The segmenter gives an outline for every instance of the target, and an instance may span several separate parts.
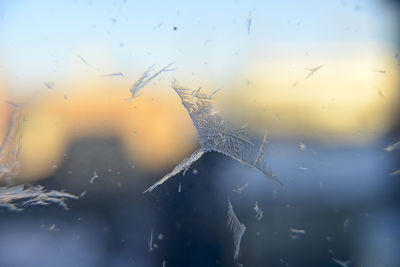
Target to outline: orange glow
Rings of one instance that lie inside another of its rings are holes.
[[[178,98],[172,94],[165,94],[161,97],[152,94],[151,86],[147,88],[146,93],[129,103],[125,102],[128,90],[121,90],[105,85],[100,85],[95,82],[87,82],[70,86],[75,89],[68,92],[65,98],[63,93],[55,91],[46,91],[42,98],[35,100],[22,110],[26,120],[22,123],[21,132],[23,143],[23,148],[21,152],[22,167],[20,180],[27,180],[38,179],[53,173],[52,165],[58,165],[70,142],[84,137],[97,136],[115,136],[121,139],[125,152],[135,165],[139,165],[144,168],[157,168],[166,167],[175,163],[174,159],[178,160],[186,155],[195,144],[196,134],[189,118],[184,109],[178,103]],[[6,108],[2,103],[1,108]]]
[[[295,66],[291,65],[289,60],[284,58],[267,63],[263,61],[254,63],[247,73],[239,75],[216,96],[216,106],[220,108],[220,115],[238,126],[248,124],[254,130],[253,134],[262,134],[267,128],[273,138],[315,138],[328,143],[342,142],[356,144],[370,141],[385,133],[391,126],[392,120],[399,103],[399,93],[398,66],[387,52],[372,49],[368,55],[361,54],[350,57],[335,57],[334,53],[324,58],[315,57],[297,61]],[[36,179],[48,176],[54,171],[53,165],[59,166],[64,154],[70,143],[82,138],[95,136],[119,138],[128,157],[134,164],[144,168],[168,168],[189,154],[196,145],[196,132],[187,113],[174,92],[168,85],[157,82],[147,85],[140,96],[128,103],[125,99],[130,97],[129,91],[132,81],[99,77],[98,73],[94,72],[85,76],[77,75],[68,82],[58,81],[53,91],[43,87],[38,89],[33,100],[21,99],[15,102],[28,102],[21,111],[25,121],[21,123],[20,134],[22,138],[23,148],[21,152],[22,167],[20,181]],[[4,84],[0,91],[0,138],[5,134],[11,109],[4,101],[13,99],[5,94]],[[308,71],[304,67],[314,67],[325,60],[327,64],[307,80]],[[374,71],[378,68],[385,69],[385,74]],[[246,79],[252,81],[251,86],[243,84]],[[203,81],[212,85],[212,81]]]
[[[335,53],[320,56],[310,57],[303,61],[296,61],[295,65],[290,64],[290,60],[284,58],[271,62],[258,62],[245,77],[253,83],[246,87],[243,82],[234,84],[232,91],[222,95],[223,99],[218,100],[229,111],[224,116],[247,123],[260,134],[266,129],[270,130],[271,136],[287,138],[316,138],[323,142],[334,143],[338,142],[353,143],[362,143],[367,142],[382,135],[393,125],[393,115],[398,111],[399,101],[399,68],[393,56],[382,48],[371,46],[368,54],[358,53],[356,44],[347,44],[348,51],[355,51],[351,58],[340,56]],[[317,66],[323,62],[327,62],[323,67],[306,80],[309,71],[305,69]],[[233,106],[240,107],[234,110],[228,108]]]

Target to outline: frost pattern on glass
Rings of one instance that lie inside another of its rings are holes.
[[[29,185],[16,185],[18,186],[6,186],[0,187],[0,208],[5,208],[10,210],[19,211],[23,210],[26,206],[57,204],[66,209],[68,208],[65,202],[68,199],[78,199],[78,197],[74,195],[61,191],[52,190],[47,191],[40,185],[35,186]],[[19,124],[19,113],[18,108],[13,111],[8,132],[1,145],[0,150],[0,182],[5,182],[12,185],[15,177],[18,173],[20,164],[18,158],[21,148],[21,141],[17,137],[16,138]]]
[[[234,252],[234,260],[237,260],[239,255],[240,249],[241,240],[245,232],[246,228],[244,224],[241,224],[234,212],[233,209],[232,205],[229,199],[228,200],[227,223],[228,229],[233,234]]]
[[[255,205],[253,209],[256,213],[255,219],[256,218],[257,220],[261,220],[263,217],[263,211],[259,208],[258,203],[259,202],[255,201]]]
[[[153,247],[153,228],[151,228],[150,236],[148,240],[148,246],[149,252],[152,252],[154,250]]]
[[[135,98],[139,96],[140,95],[137,95],[145,86],[155,78],[161,74],[161,73],[175,70],[176,69],[169,68],[174,64],[172,63],[171,63],[166,66],[157,72],[152,75],[150,74],[154,66],[155,65],[150,66],[142,75],[135,84],[131,87],[130,91],[131,93],[131,97],[125,100],[128,102],[132,101]]]
[[[350,267],[353,261],[351,257],[350,259],[345,261],[334,258],[332,258],[333,261],[339,265],[343,267]]]
[[[281,185],[282,187],[283,185],[276,177],[270,168],[267,167],[264,161],[264,157],[267,143],[267,132],[265,132],[263,139],[263,141],[259,149],[259,151],[253,166],[250,167],[254,167],[263,173],[266,177],[271,179],[275,181]]]
[[[95,170],[92,177],[91,178],[89,182],[90,183],[94,183],[94,182],[98,177],[99,179],[99,175],[98,175],[96,170]]]
[[[0,187],[0,207],[4,207],[10,210],[21,211],[27,206],[42,205],[57,204],[64,208],[64,209],[68,209],[67,205],[65,201],[68,199],[78,199],[78,197],[63,191],[50,190],[46,191],[43,187],[39,185],[35,186],[29,185],[17,185],[19,186]]]
[[[188,158],[186,158],[170,172],[165,175],[158,181],[151,186],[142,193],[150,192],[156,188],[159,185],[163,183],[170,178],[183,171],[183,175],[184,175],[191,165],[193,163],[199,159],[204,153],[205,151],[202,149],[198,149]],[[178,192],[180,192],[180,185],[179,188]]]
[[[322,68],[324,65],[319,65],[319,66],[312,68],[306,68],[306,71],[307,69],[310,73],[307,75],[305,79],[307,79],[312,76],[315,72]]]
[[[231,190],[236,193],[241,194],[243,191],[248,185],[247,183],[242,186],[238,186],[234,188],[236,189]]]
[[[123,73],[119,72],[117,73],[113,73],[101,75],[101,77],[110,77],[123,76]]]
[[[269,168],[264,164],[264,157],[267,141],[267,137],[265,135],[257,156],[255,152],[255,146],[250,140],[248,136],[243,133],[243,128],[235,129],[229,122],[225,121],[219,116],[214,111],[211,101],[213,96],[219,89],[208,95],[201,92],[201,88],[193,90],[182,87],[173,82],[171,85],[180,98],[183,105],[187,110],[200,138],[200,144],[201,148],[193,153],[188,159],[186,159],[160,180],[144,192],[150,192],[156,187],[183,170],[187,170],[191,164],[200,158],[205,152],[214,151],[221,153],[238,161],[249,168],[255,168],[262,172],[266,177],[277,182],[282,186],[280,182]]]
[[[394,171],[388,174],[391,176],[395,176],[400,174],[400,169],[398,169]]]
[[[307,147],[305,143],[301,142],[299,144],[299,149],[302,151],[306,151],[307,149]]]
[[[250,10],[252,11],[249,11],[247,21],[248,25],[247,26],[247,32],[249,36],[252,22],[252,14],[254,10]]]
[[[290,231],[294,234],[300,234],[305,235],[306,233],[306,231],[302,229],[300,229],[292,228],[291,226]]]
[[[9,129],[2,143],[0,149],[0,182],[9,184],[13,183],[14,178],[18,172],[20,164],[18,158],[20,152],[21,146],[21,142],[16,138],[18,127],[19,114],[18,110],[14,110],[11,119]]]
[[[400,148],[400,141],[397,142],[385,148],[385,151],[390,152],[394,151],[395,150],[399,150]]]

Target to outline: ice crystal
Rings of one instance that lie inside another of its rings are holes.
[[[234,250],[234,260],[237,260],[238,256],[239,256],[241,240],[244,234],[246,229],[245,225],[241,223],[235,214],[231,203],[229,199],[228,200],[227,223],[228,228],[230,232],[232,232],[233,236]]]
[[[242,128],[236,129],[228,122],[224,120],[215,112],[211,101],[213,96],[219,89],[208,95],[201,92],[201,88],[192,90],[179,86],[174,81],[171,85],[180,98],[183,105],[187,110],[200,138],[200,149],[196,150],[191,156],[183,161],[171,171],[150,187],[144,192],[149,192],[159,185],[165,182],[166,180],[182,171],[187,171],[191,164],[198,160],[205,152],[214,151],[221,153],[238,161],[249,168],[254,168],[259,170],[268,178],[277,182],[282,185],[273,173],[264,163],[264,156],[267,143],[267,135],[265,134],[257,156],[255,153],[255,146],[250,140],[248,136],[244,134]]]
[[[399,150],[400,148],[400,141],[397,142],[385,148],[385,151],[390,152],[394,151],[395,150]]]
[[[14,210],[18,211],[23,210],[26,206],[43,205],[57,204],[65,209],[69,209],[68,208],[65,201],[68,199],[78,199],[78,197],[69,193],[61,191],[51,190],[46,190],[40,185],[35,186],[29,185],[20,185],[16,186],[12,186],[0,187],[0,207],[4,207],[10,210]]]
[[[135,84],[131,87],[130,91],[131,93],[131,97],[125,100],[129,102],[131,101],[138,96],[138,93],[151,81],[162,73],[165,72],[172,71],[175,69],[169,68],[174,64],[172,63],[171,63],[166,66],[157,72],[152,75],[150,74],[152,69],[154,65],[148,68],[142,75]]]
[[[14,110],[13,114],[12,114],[10,123],[8,131],[1,145],[0,150],[0,182],[5,182],[9,184],[13,183],[14,178],[18,172],[20,164],[18,160],[19,152],[20,154],[21,144],[20,140],[16,137],[19,123],[18,124],[19,118],[19,114],[18,110]]]
[[[24,207],[36,205],[41,205],[58,204],[67,210],[67,206],[65,202],[68,199],[78,199],[78,197],[74,195],[61,191],[51,190],[46,190],[40,185],[35,186],[29,185],[18,185],[16,186],[6,186],[0,187],[0,207],[6,208],[10,210],[19,211],[24,209]],[[19,138],[17,138],[17,132],[19,124],[19,111],[17,107],[13,112],[8,132],[1,145],[0,150],[0,181],[10,184],[14,184],[14,179],[18,173],[20,164],[18,158],[21,148],[21,142]]]
[[[258,203],[259,202],[255,201],[255,205],[253,209],[256,213],[255,219],[256,218],[257,220],[261,220],[263,217],[263,211],[259,208]]]

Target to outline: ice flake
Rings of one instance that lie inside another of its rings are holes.
[[[395,150],[399,150],[400,148],[400,141],[397,142],[385,148],[385,151],[390,152],[394,151]]]
[[[265,164],[263,159],[267,142],[267,135],[265,134],[257,156],[255,153],[254,145],[250,140],[248,136],[242,133],[242,129],[235,129],[230,123],[225,121],[213,112],[213,107],[210,101],[215,92],[209,95],[202,93],[201,88],[190,90],[177,85],[174,81],[171,85],[180,98],[183,105],[187,110],[200,138],[200,144],[201,148],[195,151],[190,157],[185,159],[169,173],[164,176],[157,182],[147,189],[145,192],[150,192],[156,187],[164,182],[168,179],[182,171],[187,171],[191,164],[198,160],[205,152],[214,151],[221,153],[238,161],[249,168],[253,168],[257,169],[261,172],[268,178],[278,183],[283,186],[270,169]]]
[[[291,233],[299,235],[298,234],[306,235],[304,234],[306,234],[305,230],[301,229],[292,228],[292,226],[290,229]]]
[[[244,189],[249,185],[247,184],[242,185],[244,186],[238,186],[234,189],[232,191],[236,193],[241,194]]]
[[[172,62],[165,67],[160,70],[151,76],[150,73],[154,65],[148,68],[142,75],[136,83],[132,86],[130,90],[131,94],[131,97],[125,100],[128,102],[132,101],[134,98],[138,97],[138,93],[150,82],[159,75],[164,72],[172,71],[176,70],[170,68],[173,64]]]
[[[259,202],[255,201],[255,205],[254,208],[253,208],[256,213],[255,219],[256,218],[257,220],[261,220],[263,217],[263,211],[259,208],[258,203]]]
[[[97,171],[94,171],[93,175],[89,182],[90,183],[94,183],[95,179],[97,179],[99,177],[97,173]]]
[[[311,72],[306,76],[305,80],[306,79],[307,79],[312,76],[315,72],[322,68],[324,65],[322,65],[312,68],[307,68],[305,69]]]
[[[239,255],[240,249],[241,240],[245,232],[246,228],[244,224],[241,224],[234,212],[230,201],[228,198],[227,224],[228,228],[230,232],[232,232],[233,236],[234,250],[234,260],[237,260]]]

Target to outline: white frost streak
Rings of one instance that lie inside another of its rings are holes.
[[[395,176],[400,174],[400,169],[394,171],[388,174],[391,176]]]
[[[123,76],[123,73],[119,72],[117,73],[115,73],[105,74],[100,77],[112,77],[119,76]]]
[[[97,173],[97,171],[94,171],[93,175],[89,182],[90,183],[94,183],[95,180],[99,177]]]
[[[15,176],[16,176],[19,170],[20,164],[18,160],[19,152],[20,154],[21,144],[20,140],[16,137],[19,124],[19,115],[18,110],[14,110],[11,119],[8,131],[2,143],[0,149],[0,182],[5,182],[12,185]]]
[[[261,220],[263,217],[263,211],[259,208],[258,203],[259,202],[255,201],[255,205],[254,208],[253,208],[256,213],[255,219],[256,218],[257,220]]]
[[[254,167],[263,173],[265,176],[283,186],[283,184],[278,180],[274,174],[271,169],[267,168],[267,167],[264,162],[264,158],[267,142],[268,144],[267,137],[267,131],[265,131],[265,132],[262,143],[260,146],[259,151],[257,156],[253,167]]]
[[[251,16],[251,12],[249,12],[248,17],[248,30],[247,28],[248,32],[248,36],[250,32],[250,30],[252,20]]]
[[[307,79],[312,76],[315,72],[322,68],[324,65],[321,65],[313,68],[309,68],[305,69],[308,70],[310,72],[306,77],[305,79]]]
[[[294,234],[304,234],[302,235],[306,234],[305,230],[301,229],[290,228],[290,231]]]
[[[7,187],[0,187],[0,207],[4,207],[10,210],[21,211],[24,207],[32,205],[42,205],[57,204],[61,206],[65,209],[69,209],[65,203],[66,199],[78,199],[78,197],[74,195],[70,194],[66,192],[53,190],[46,191],[43,187],[39,185],[35,186],[27,185],[17,185],[19,186]]]
[[[307,149],[307,147],[305,143],[300,142],[299,145],[299,149],[302,151],[306,151]]]
[[[263,160],[266,148],[267,142],[267,132],[265,132],[261,146],[260,146],[258,154],[255,161],[255,166],[261,166],[263,164]]]
[[[150,73],[154,65],[148,68],[142,75],[136,83],[132,86],[130,90],[131,94],[132,94],[130,98],[129,98],[125,100],[129,102],[131,101],[138,96],[137,93],[143,89],[147,84],[159,75],[164,72],[172,71],[176,69],[174,69],[169,68],[174,64],[170,62],[170,64],[163,68],[161,70],[150,76]]]
[[[237,260],[238,256],[239,256],[241,240],[243,235],[244,235],[246,228],[244,224],[241,224],[234,212],[230,201],[228,198],[227,224],[229,231],[233,233],[234,253],[234,260]]]
[[[184,170],[183,175],[184,175],[191,165],[199,159],[205,153],[203,149],[198,149],[188,158],[186,158],[170,172],[165,175],[158,181],[151,186],[146,190],[143,193],[151,192],[153,190],[159,185],[163,184],[165,181],[174,176]]]
[[[248,185],[249,184],[244,184],[244,185],[240,187],[241,186],[237,186],[235,189],[231,190],[236,193],[241,194],[243,191]]]
[[[397,142],[385,148],[385,151],[390,152],[391,152],[397,149],[398,151],[400,148],[400,141]]]
[[[352,263],[352,259],[350,259],[346,261],[339,260],[335,258],[333,258],[331,259],[339,265],[343,267],[350,267],[351,263]]]
[[[151,228],[151,231],[150,236],[148,242],[149,252],[152,252],[154,250],[153,247],[153,228]]]
[[[15,110],[12,115],[9,130],[1,145],[0,150],[0,160],[3,153],[8,146],[9,144],[15,136],[17,128],[18,128],[18,122],[19,114],[17,110]]]

